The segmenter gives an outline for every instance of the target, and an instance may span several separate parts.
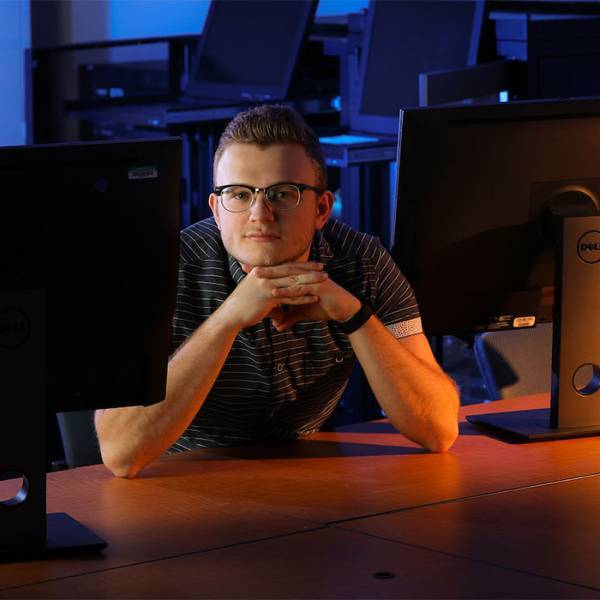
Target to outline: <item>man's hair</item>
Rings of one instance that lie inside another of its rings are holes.
[[[221,136],[214,156],[213,173],[215,179],[217,165],[227,147],[234,143],[253,144],[263,147],[281,144],[296,144],[302,146],[315,167],[318,181],[317,185],[325,190],[326,185],[326,170],[325,163],[318,138],[314,132],[296,111],[283,105],[261,105],[237,114],[229,123]]]

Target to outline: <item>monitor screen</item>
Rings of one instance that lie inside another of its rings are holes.
[[[246,0],[218,0],[212,2],[192,68],[190,79],[186,95],[197,97],[236,100],[279,100],[285,98],[302,43],[305,39],[316,9],[316,0],[262,0],[250,2]]]
[[[351,112],[351,127],[356,130],[376,133],[396,135],[398,130],[398,109],[405,107],[415,107],[419,104],[418,83],[419,73],[462,67],[476,63],[483,17],[482,3],[474,1],[425,1],[421,0],[383,1],[372,0],[370,4],[361,64],[356,111]]]
[[[46,393],[48,410],[59,411],[151,404],[164,398],[172,316],[175,302],[179,238],[180,139],[165,139],[129,142],[103,142],[0,148],[0,176],[3,191],[0,201],[0,300],[11,299],[0,307],[0,333],[11,334],[10,319],[22,313],[17,305],[20,291],[41,290],[46,322]]]
[[[600,99],[569,101],[544,101],[446,108],[412,109],[400,111],[394,257],[413,285],[422,313],[424,328],[429,335],[459,335],[488,330],[510,329],[552,319],[555,254],[549,223],[549,210],[559,202],[587,202],[594,212],[600,208]]]

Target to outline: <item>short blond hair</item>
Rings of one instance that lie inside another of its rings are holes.
[[[301,146],[315,166],[318,184],[321,189],[326,189],[326,167],[318,137],[299,114],[291,108],[281,105],[261,105],[237,114],[229,123],[221,136],[214,156],[213,175],[214,180],[218,163],[227,147],[234,143],[253,144],[263,147],[280,144],[296,144]]]

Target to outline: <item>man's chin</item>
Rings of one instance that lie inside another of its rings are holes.
[[[251,267],[270,267],[279,265],[290,261],[266,257],[248,257],[247,260],[242,257],[233,257],[241,264],[247,265]]]

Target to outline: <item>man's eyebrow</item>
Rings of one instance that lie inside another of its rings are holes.
[[[258,187],[262,189],[263,186],[258,186],[251,184],[247,183],[235,182],[231,182],[233,183],[228,183],[216,186],[215,187],[241,186],[248,187],[254,189]],[[278,185],[286,184],[301,185],[306,185],[287,179],[289,180],[280,180],[270,184],[264,187],[269,188]]]

